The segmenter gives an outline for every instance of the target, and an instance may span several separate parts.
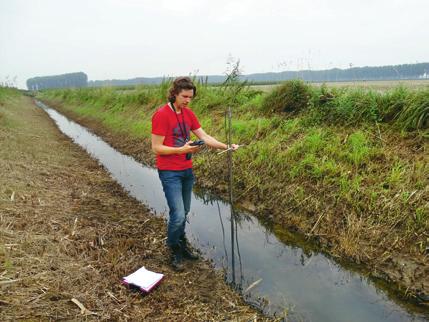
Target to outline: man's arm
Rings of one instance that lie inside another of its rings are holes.
[[[227,145],[221,142],[220,142],[213,137],[209,135],[208,135],[201,127],[193,131],[193,132],[199,139],[204,140],[205,144],[206,144],[211,147],[219,149],[227,149],[228,147]],[[231,146],[233,150],[236,150],[239,146],[235,144],[232,144]]]
[[[170,147],[163,144],[165,137],[166,136],[163,136],[152,134],[152,150],[155,154],[162,155],[180,154],[189,153],[194,153],[198,151],[199,147],[197,146],[190,146],[191,141],[186,143],[184,146],[180,147]]]

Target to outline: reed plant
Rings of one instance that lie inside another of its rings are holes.
[[[429,90],[427,91],[422,91],[414,92],[408,95],[406,99],[406,103],[404,107],[398,117],[397,120],[401,127],[405,130],[419,130],[428,129],[429,125]]]

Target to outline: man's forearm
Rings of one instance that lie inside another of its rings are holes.
[[[152,149],[155,154],[162,155],[181,154],[183,153],[183,151],[182,147],[171,147],[164,145],[158,145],[152,148]]]
[[[220,142],[214,138],[209,135],[207,135],[204,139],[205,144],[213,148],[220,149],[227,149],[227,145],[221,142]]]

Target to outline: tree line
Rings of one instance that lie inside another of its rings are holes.
[[[379,80],[399,80],[429,78],[429,63],[418,63],[416,64],[409,64],[371,67],[352,67],[345,69],[336,68],[324,70],[312,70],[290,71],[262,73],[255,74],[241,75],[240,79],[255,83],[275,83],[295,79],[299,79],[310,82],[321,82]],[[170,77],[158,77],[146,78],[142,77],[122,80],[118,79],[89,81],[88,86],[92,87],[109,86],[132,86],[140,84],[159,84],[164,80]],[[198,76],[197,79],[202,79],[206,82],[214,84],[222,83],[226,80],[226,76],[222,75],[210,75],[206,76]]]
[[[313,70],[291,71],[286,71],[278,73],[264,73],[247,75],[243,75],[242,78],[254,82],[269,82],[282,81],[296,79],[300,79],[311,82],[324,82],[347,81],[389,80],[400,80],[429,78],[429,63],[419,63],[417,64],[409,64],[371,67],[353,67],[346,69],[335,68],[326,70]]]
[[[429,78],[429,63],[418,63],[414,64],[409,64],[369,67],[352,67],[345,69],[334,68],[323,70],[312,70],[290,71],[264,73],[241,75],[240,79],[255,83],[275,83],[295,79],[299,79],[310,82],[329,82],[377,80],[400,80]],[[27,80],[27,86],[29,90],[38,90],[50,88],[82,87],[119,86],[131,86],[141,84],[159,84],[168,77],[151,77],[153,78],[141,77],[123,80],[117,79],[88,81],[87,75],[82,72],[59,75],[31,78]],[[227,77],[223,75],[197,76],[209,83],[215,84],[224,82]]]
[[[88,79],[87,75],[81,71],[76,73],[70,73],[59,75],[50,76],[36,77],[28,79],[26,83],[29,90],[39,90],[51,88],[87,87]]]

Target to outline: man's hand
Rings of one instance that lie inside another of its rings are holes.
[[[228,151],[234,151],[236,150],[241,146],[237,144],[231,144],[231,146],[226,146],[228,147],[224,150],[218,153],[217,154],[219,155],[224,153]]]
[[[193,146],[189,145],[194,141],[187,141],[185,145],[180,148],[181,149],[181,153],[194,153],[198,152],[201,148],[201,146]]]

